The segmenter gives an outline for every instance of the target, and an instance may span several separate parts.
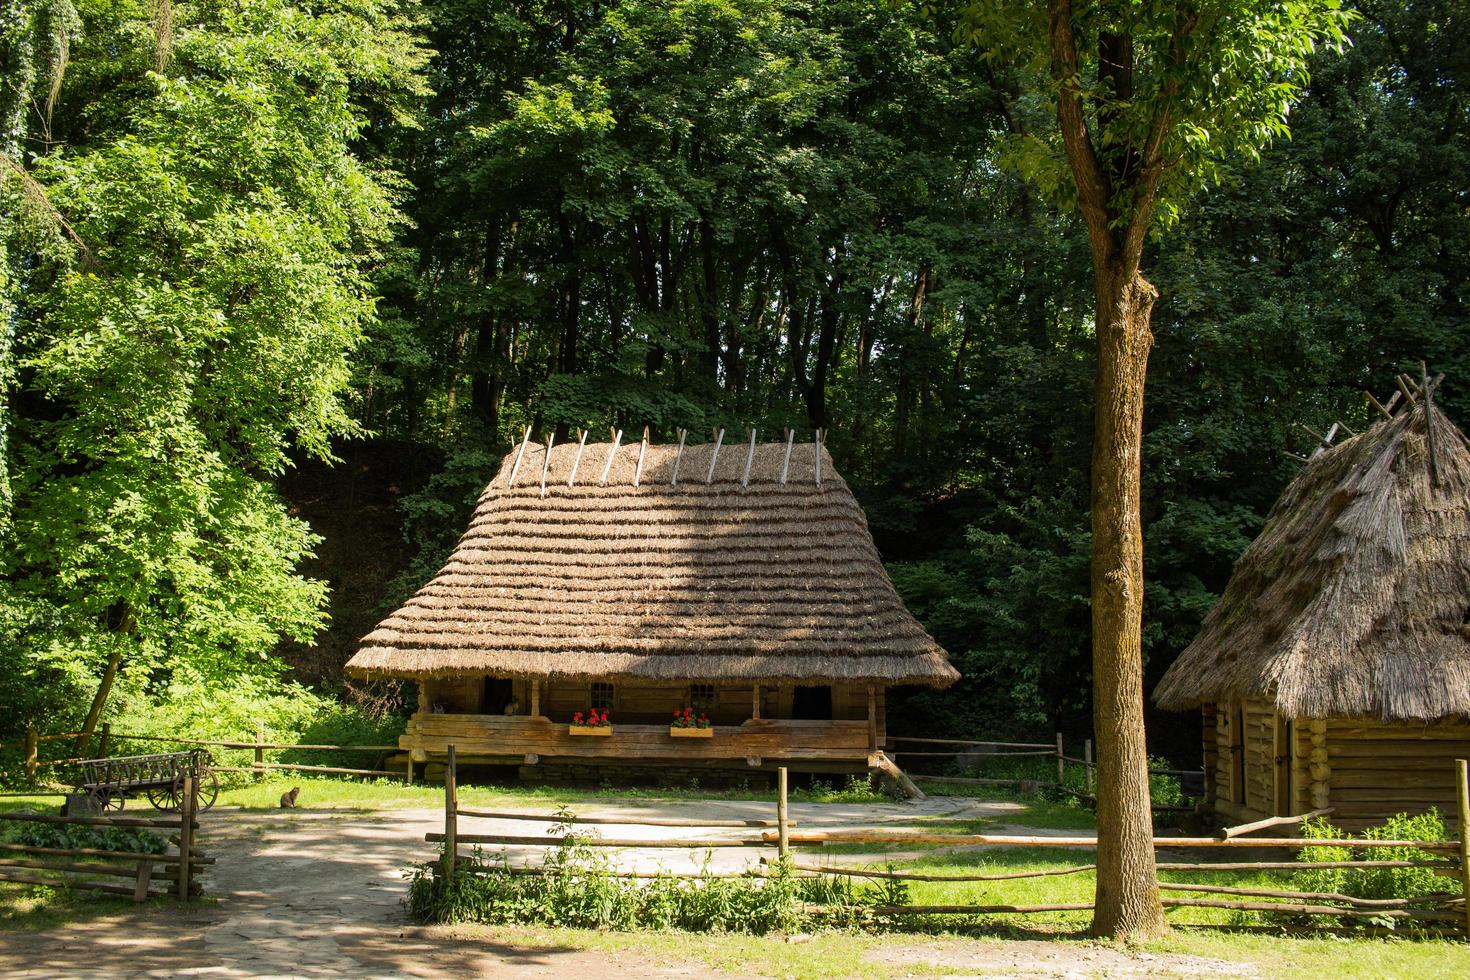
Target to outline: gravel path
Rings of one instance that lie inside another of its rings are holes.
[[[587,976],[610,977],[714,976],[708,965],[569,948],[527,948],[489,938],[412,925],[405,917],[403,869],[434,855],[423,834],[442,829],[442,811],[422,809],[364,813],[344,810],[242,811],[221,808],[206,815],[200,832],[206,849],[218,859],[204,881],[213,901],[186,907],[160,904],[45,931],[0,933],[0,977],[122,976],[282,977]],[[1000,943],[984,940],[884,942],[882,960],[927,972],[929,963],[949,971],[971,967],[984,976],[1043,976],[1231,974],[1232,965],[1186,957],[1150,957],[1063,943]],[[928,816],[1009,817],[1015,805],[935,797],[917,804],[796,804],[792,819],[808,826],[862,828]],[[770,803],[682,801],[616,806],[597,801],[599,815],[649,814],[686,819],[769,818]],[[689,869],[703,858],[673,847],[624,850],[620,863],[645,868]],[[649,839],[714,834],[749,836],[751,830],[698,831],[611,825],[597,828],[607,837]],[[461,832],[541,834],[549,823],[462,818]],[[725,871],[753,865],[763,851],[755,848],[714,849],[714,866]],[[515,863],[540,861],[538,847],[509,848],[508,857]]]

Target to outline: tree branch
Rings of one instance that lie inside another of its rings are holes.
[[[1089,133],[1081,101],[1077,50],[1071,22],[1071,0],[1048,0],[1049,47],[1052,72],[1057,85],[1058,118],[1067,158],[1077,186],[1079,205],[1089,236],[1095,258],[1101,264],[1110,264],[1116,257],[1118,244],[1110,228],[1111,184],[1102,167]]]

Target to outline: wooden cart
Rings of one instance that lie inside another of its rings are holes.
[[[217,799],[219,791],[218,779],[212,769],[212,758],[206,750],[197,749],[191,751],[82,760],[78,764],[81,773],[77,790],[87,794],[102,808],[121,809],[127,799],[145,796],[157,810],[175,813],[181,809],[184,778],[192,775],[198,788],[198,807],[200,811],[209,809]]]

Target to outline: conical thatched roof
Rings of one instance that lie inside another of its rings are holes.
[[[819,485],[813,443],[788,446],[736,444],[678,447],[620,445],[607,466],[612,444],[555,446],[547,467],[544,446],[510,453],[480,499],[470,525],[443,570],[368,636],[347,667],[354,673],[410,677],[485,672],[531,676],[635,677],[676,680],[856,681],[943,686],[958,678],[942,650],[904,608],[878,558],[864,515],[823,449]]]
[[[1289,717],[1374,717],[1387,721],[1432,721],[1470,712],[1470,477],[1470,449],[1463,434],[1439,412],[1419,404],[1313,457],[1285,491],[1260,534],[1238,561],[1224,595],[1205,620],[1199,635],[1165,674],[1154,695],[1161,708],[1177,709],[1234,697],[1267,698]],[[1433,486],[1430,472],[1429,415],[1439,479]]]

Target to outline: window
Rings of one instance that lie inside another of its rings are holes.
[[[716,687],[711,684],[691,684],[689,690],[689,706],[699,710],[709,710],[716,702]]]
[[[601,710],[611,710],[614,706],[614,687],[611,683],[595,682],[590,685],[589,702],[589,708]]]

